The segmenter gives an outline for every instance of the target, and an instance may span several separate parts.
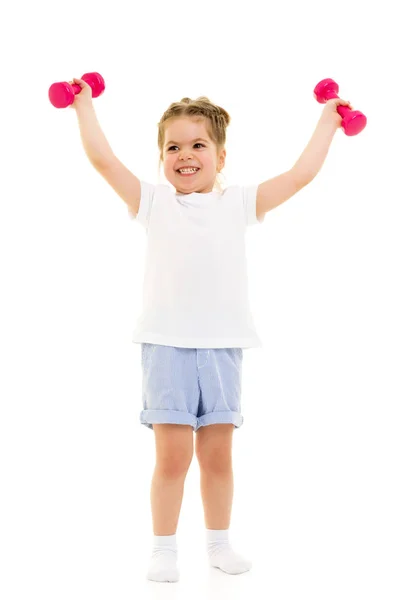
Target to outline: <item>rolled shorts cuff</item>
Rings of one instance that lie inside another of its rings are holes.
[[[233,424],[237,429],[242,425],[244,420],[242,415],[238,412],[232,411],[221,411],[209,413],[197,419],[197,426],[196,430],[203,426],[214,424]]]
[[[167,409],[169,410],[143,410],[140,414],[140,422],[148,427],[152,429],[152,424],[166,424],[164,423],[172,424],[191,425],[195,430],[197,427],[197,418],[189,413],[178,411]]]
[[[198,418],[186,412],[170,410],[143,410],[140,414],[140,422],[151,429],[153,424],[173,424],[190,425],[196,432],[200,427],[215,424],[233,424],[237,429],[241,426],[244,420],[242,415],[238,412],[232,411],[223,411],[210,413]]]

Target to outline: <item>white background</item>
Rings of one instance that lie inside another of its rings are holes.
[[[2,58],[0,218],[1,286],[0,339],[0,595],[2,600],[144,598],[244,598],[331,600],[399,599],[399,455],[399,200],[398,29],[391,0],[378,3],[264,2],[124,2],[10,3],[0,10]],[[139,423],[141,407],[140,346],[130,340],[140,310],[146,241],[145,231],[129,218],[126,205],[90,165],[82,146],[74,109],[55,109],[48,100],[48,89],[54,81],[67,81],[95,70],[104,76],[107,90],[94,102],[98,118],[114,152],[140,179],[153,183],[163,182],[158,173],[157,123],[172,101],[205,95],[230,113],[224,185],[255,185],[290,168],[306,146],[323,108],[312,96],[316,83],[327,76],[339,82],[339,95],[368,116],[367,129],[353,138],[338,130],[323,168],[311,185],[266,216],[263,224],[246,230],[251,308],[264,347],[244,352],[242,406],[244,425],[234,433],[235,494],[230,532],[234,549],[254,561],[251,572],[233,577],[207,567],[198,467],[195,456],[189,471],[177,535],[181,575],[179,584],[156,584],[145,580],[153,539],[150,506],[150,486],[154,465],[154,433]]]

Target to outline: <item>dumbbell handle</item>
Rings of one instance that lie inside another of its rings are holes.
[[[74,94],[76,95],[80,93],[81,92],[83,88],[80,85],[76,84],[71,84],[72,89]]]

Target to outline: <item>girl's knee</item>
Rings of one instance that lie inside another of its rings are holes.
[[[193,430],[191,426],[183,425],[159,424],[153,426],[156,439],[156,465],[159,473],[166,477],[173,478],[178,478],[186,475],[192,460],[194,451],[193,440]]]

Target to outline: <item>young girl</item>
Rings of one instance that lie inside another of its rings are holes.
[[[116,158],[99,125],[93,108],[91,88],[82,80],[74,79],[82,88],[72,106],[76,109],[83,145],[90,162],[126,203],[132,218],[145,227],[148,241],[143,296],[143,311],[134,333],[133,342],[141,343],[143,378],[143,409],[140,415],[141,423],[155,432],[156,462],[151,488],[154,546],[147,577],[152,581],[178,582],[176,534],[186,476],[193,457],[193,431],[196,432],[195,448],[200,470],[209,564],[229,574],[243,573],[251,569],[251,563],[235,552],[228,541],[233,494],[232,431],[242,425],[241,406],[241,373],[243,349],[262,345],[255,330],[248,302],[244,235],[247,226],[261,223],[266,213],[288,199],[313,180],[322,166],[341,118],[336,109],[339,104],[351,106],[349,102],[337,99],[327,101],[309,144],[291,169],[257,186],[231,186],[222,191],[217,178],[225,163],[226,129],[230,121],[228,113],[205,97],[194,100],[187,98],[170,105],[158,124],[158,145],[166,179],[172,185],[153,185],[138,179]]]

